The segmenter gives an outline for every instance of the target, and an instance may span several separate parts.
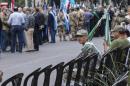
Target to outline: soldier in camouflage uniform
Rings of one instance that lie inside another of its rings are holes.
[[[83,28],[83,24],[84,16],[84,10],[82,8],[78,10],[78,16],[77,14],[78,18],[78,29],[79,29]]]
[[[74,11],[74,9],[71,9],[71,11],[69,15],[70,21],[71,32],[72,38],[69,40],[73,40],[71,41],[76,40],[75,36],[76,34],[77,24],[78,26],[77,17],[77,13],[78,12]]]
[[[8,16],[9,16],[7,12],[9,10],[7,8],[3,8],[1,13],[0,14],[1,19],[3,24],[2,33],[1,31],[1,36],[2,40],[1,38],[2,44],[2,51],[6,51],[6,49],[8,44],[9,38],[8,40],[9,36],[8,38],[9,29],[9,25],[7,24]]]
[[[66,37],[65,32],[64,21],[64,17],[63,12],[59,12],[58,17],[58,34],[61,42],[62,40],[65,41],[66,41],[66,39],[65,35]]]
[[[120,25],[122,21],[123,22],[127,22],[126,21],[125,15],[120,13],[121,14],[119,14],[116,16],[114,18],[112,22],[112,30],[116,25]]]

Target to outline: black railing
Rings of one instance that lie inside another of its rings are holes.
[[[56,78],[54,84],[54,86],[62,86],[63,84],[63,79],[65,79],[64,83],[65,85],[66,86],[70,86],[72,81],[74,82],[73,85],[73,86],[89,86],[89,85],[91,81],[91,86],[95,86],[95,84],[96,83],[98,82],[99,83],[97,79],[101,79],[101,77],[97,76],[98,75],[102,75],[102,78],[106,80],[106,82],[110,84],[110,85],[117,86],[112,84],[117,84],[124,83],[125,80],[126,82],[126,78],[128,71],[128,65],[126,68],[126,60],[128,56],[128,52],[129,48],[128,46],[127,48],[123,49],[118,48],[108,52],[107,53],[103,55],[99,69],[96,68],[97,62],[98,54],[93,54],[86,57],[85,57],[83,53],[82,53],[76,58],[67,63],[62,62],[58,64],[55,66],[50,65],[46,67],[43,69],[39,68],[34,71],[27,76],[23,81],[23,86],[28,86],[28,84],[31,78],[31,86],[38,86],[39,75],[44,74],[43,79],[43,85],[41,86],[50,86],[51,79],[50,79],[52,72],[56,70]],[[21,86],[21,84],[23,77],[24,74],[23,73],[19,73],[14,76],[3,82],[1,86],[7,86],[11,81],[12,85],[13,86]],[[115,74],[115,77],[118,79],[113,80],[113,82],[108,81],[105,79],[109,78],[110,78],[110,71],[107,71],[107,69],[111,70],[111,72],[114,72],[113,69],[116,65],[116,68],[119,67],[118,69],[120,69],[121,66],[124,69],[122,70],[117,70],[116,72],[120,71],[119,73]],[[125,57],[123,59],[119,58],[121,57]],[[121,81],[119,77],[123,77],[121,79]],[[124,75],[124,74],[126,74],[125,78]],[[73,70],[76,69],[76,71]],[[75,73],[75,75],[72,74]],[[97,86],[99,86],[100,85],[96,85]],[[118,63],[118,67],[117,65]],[[119,64],[120,63],[122,64]],[[81,82],[81,85],[80,84]]]

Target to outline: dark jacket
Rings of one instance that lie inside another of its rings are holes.
[[[45,25],[45,17],[43,13],[40,13],[40,26],[43,25]]]
[[[38,12],[34,14],[35,20],[35,28],[33,29],[39,29],[41,21],[40,23],[40,12]]]
[[[27,28],[34,28],[35,24],[35,19],[33,15],[32,14],[28,14],[30,15],[27,15]]]
[[[48,19],[48,27],[54,28],[54,18],[52,14],[50,13],[49,12]]]

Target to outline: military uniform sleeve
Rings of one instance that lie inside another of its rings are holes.
[[[119,46],[119,44],[116,40],[112,42],[110,46],[110,50],[111,50]]]
[[[86,45],[82,48],[82,52],[84,52],[85,56],[86,56],[90,55],[96,51],[93,50],[95,50],[93,46],[93,45],[88,44]]]

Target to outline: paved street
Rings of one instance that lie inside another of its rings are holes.
[[[44,45],[40,46],[40,50],[39,52],[35,52],[31,53],[23,52],[22,54],[20,53],[10,54],[12,53],[2,53],[0,56],[0,70],[2,70],[4,72],[3,81],[14,75],[18,73],[24,73],[24,77],[25,77],[30,73],[36,69],[40,67],[44,68],[45,67],[51,64],[55,65],[61,62],[67,62],[71,60],[77,56],[80,52],[80,49],[83,47],[75,41],[66,41],[64,42],[58,42],[55,44],[42,44]],[[102,48],[103,49],[101,46],[103,42],[102,38],[94,38],[93,41],[101,52]],[[41,83],[42,85],[42,82],[38,82]]]

